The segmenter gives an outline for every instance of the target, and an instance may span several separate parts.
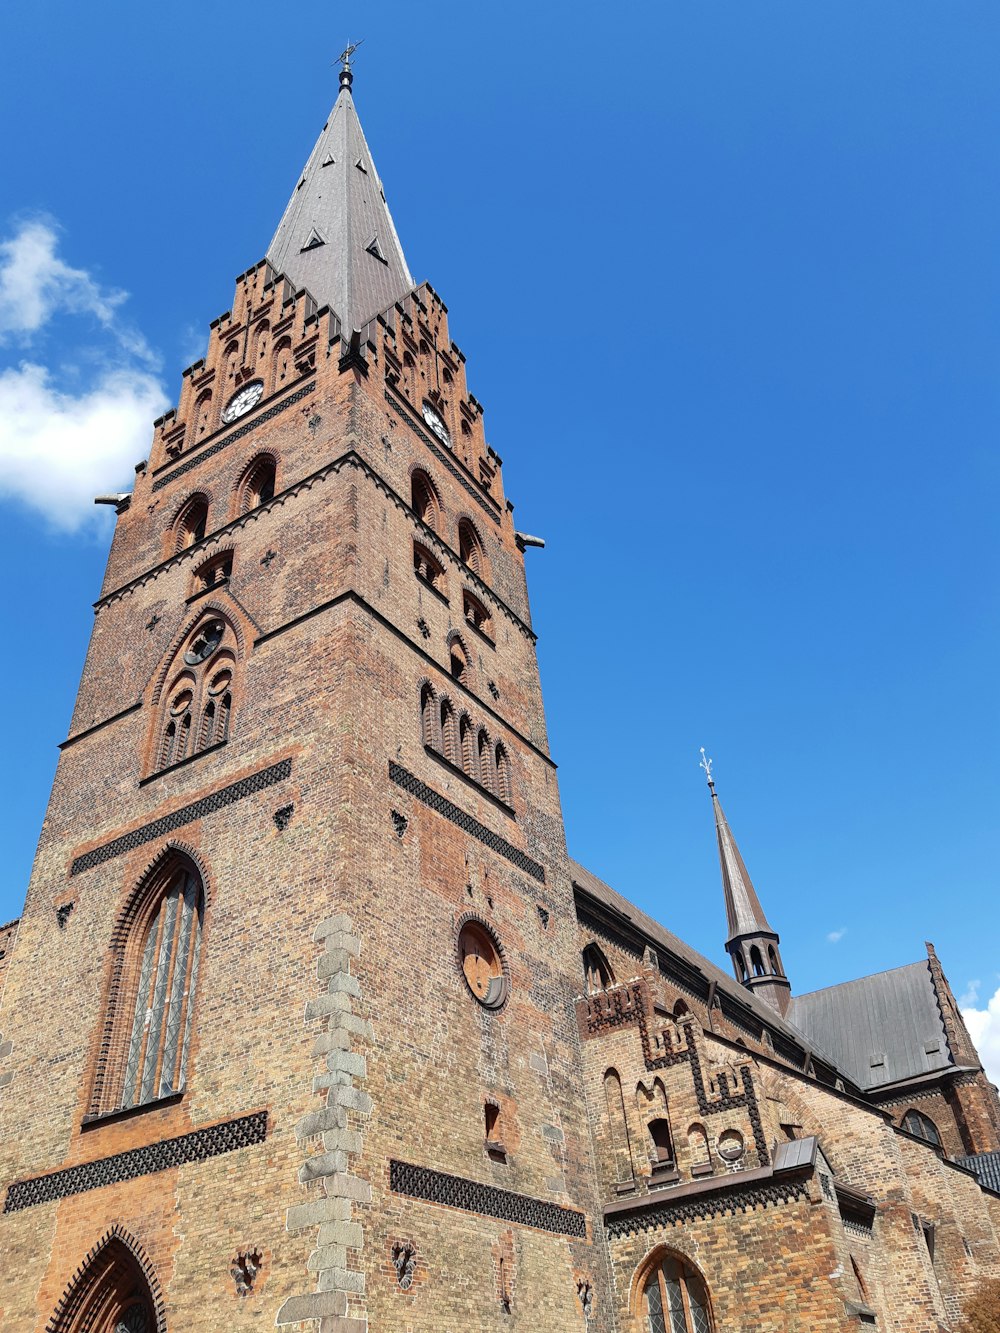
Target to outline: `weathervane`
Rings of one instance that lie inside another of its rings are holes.
[[[354,43],[349,42],[338,58],[342,66],[339,78],[341,89],[350,89],[353,81],[353,75],[350,62],[353,55],[362,43],[364,39]]]
[[[708,785],[714,794],[714,780],[712,774],[712,767],[713,761],[707,757],[704,747],[700,747],[701,759],[699,766],[706,774]]]

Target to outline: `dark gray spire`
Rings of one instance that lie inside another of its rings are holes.
[[[339,318],[346,338],[404,295],[414,286],[353,101],[349,49],[343,58],[339,96],[308,160],[267,251],[266,259],[298,289],[306,288],[321,307],[328,304]]]
[[[729,936],[725,946],[732,959],[737,978],[748,989],[760,992],[761,997],[783,1014],[788,1006],[790,990],[780,957],[780,939],[768,922],[718,798],[712,773],[712,762],[701,749],[701,766],[706,774],[712,802],[719,852]]]

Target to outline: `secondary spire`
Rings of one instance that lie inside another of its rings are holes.
[[[783,1015],[788,1005],[791,990],[780,959],[779,937],[768,922],[716,792],[711,760],[702,746],[700,766],[705,773],[712,801],[727,917],[728,937],[725,948],[732,958],[736,978],[748,989],[756,992]]]
[[[267,251],[266,259],[298,289],[306,288],[321,307],[329,306],[339,318],[345,339],[411,290],[414,285],[354,103],[352,57],[362,42],[349,43],[339,57],[339,94],[298,181]]]

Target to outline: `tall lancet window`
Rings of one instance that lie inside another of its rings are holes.
[[[124,1108],[142,1105],[183,1090],[191,1028],[192,1005],[197,982],[203,907],[202,888],[195,874],[184,867],[172,877],[146,930],[131,1021],[131,1029],[120,1104]]]

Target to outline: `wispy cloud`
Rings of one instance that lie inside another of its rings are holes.
[[[987,1074],[992,1082],[1000,1084],[1000,986],[998,986],[984,1008],[979,1008],[974,1005],[965,1006],[964,999],[960,1003],[960,1010],[979,1053]],[[970,991],[974,985],[978,989],[980,982],[970,983]]]
[[[978,979],[968,981],[965,991],[958,1001],[960,1009],[971,1008],[975,1006],[978,1000],[981,981]]]
[[[847,927],[836,929],[827,933],[826,938],[829,943],[834,945],[840,942],[847,932]]]
[[[94,516],[93,496],[100,491],[128,488],[134,463],[147,452],[152,420],[168,406],[165,392],[154,372],[159,362],[143,336],[120,317],[128,293],[103,287],[85,270],[70,266],[58,255],[59,233],[50,220],[23,222],[13,236],[0,242],[0,345],[33,353],[0,368],[0,495],[20,501],[40,512],[56,527],[74,531]],[[90,325],[59,322],[56,357],[40,355],[35,345],[60,316],[81,317]],[[71,364],[84,359],[90,367],[84,388]]]

